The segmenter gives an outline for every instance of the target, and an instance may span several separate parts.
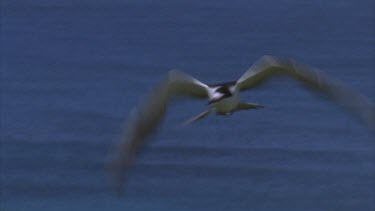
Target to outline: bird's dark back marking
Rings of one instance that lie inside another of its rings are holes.
[[[209,101],[209,104],[211,104],[219,101],[225,98],[229,97],[233,95],[230,91],[229,89],[230,87],[235,85],[236,83],[236,81],[231,81],[233,82],[229,82],[214,84],[209,84],[208,86],[211,88],[218,88],[215,91],[223,94],[220,98],[212,99]]]
[[[236,84],[236,81],[231,81],[233,82],[229,82],[214,84],[210,84],[207,86],[212,87],[216,87],[221,86],[228,87],[232,86]]]
[[[224,86],[220,86],[220,87],[216,89],[216,93],[217,92],[224,94],[224,96],[231,96],[232,94],[228,88],[229,87]]]
[[[234,86],[232,85],[236,84],[231,82],[229,83],[218,84],[210,87],[215,88],[215,92],[221,93],[222,95],[221,97],[212,99],[209,102],[209,104],[211,104],[219,101],[225,98],[230,97],[233,95],[229,89],[229,87]]]

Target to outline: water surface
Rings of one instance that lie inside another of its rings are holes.
[[[258,58],[266,54],[289,58],[314,66],[342,81],[374,100],[374,1],[323,1],[305,2],[289,0],[275,1],[155,1],[43,1],[12,0],[2,2],[2,97],[1,110],[2,126],[1,163],[2,185],[1,209],[6,211],[35,210],[311,210],[358,210],[369,211],[374,209],[374,136],[334,104],[300,88],[299,84],[286,78],[271,81],[260,88],[242,95],[245,101],[254,102],[264,105],[265,109],[237,113],[227,118],[212,116],[185,128],[177,127],[179,123],[205,110],[206,102],[185,100],[172,105],[158,133],[152,138],[132,169],[123,198],[116,197],[104,168],[110,150],[118,135],[130,109],[172,68],[181,69],[207,83],[212,83],[236,80]]]

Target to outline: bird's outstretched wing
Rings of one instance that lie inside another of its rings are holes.
[[[346,109],[349,111],[363,123],[373,132],[375,132],[375,106],[368,98],[347,87],[340,82],[331,78],[328,76],[314,69],[301,64],[298,64],[292,60],[284,60],[269,56],[264,56],[247,70],[243,76],[236,82],[241,91],[253,88],[265,81],[272,76],[280,74],[288,75],[315,90],[320,91],[336,101]]]
[[[164,115],[169,101],[173,96],[184,95],[201,98],[208,97],[208,87],[204,84],[196,79],[180,71],[173,70],[169,72],[167,79],[157,86],[153,90],[137,107],[132,110],[130,117],[124,129],[124,131],[119,144],[115,146],[113,159],[109,169],[115,178],[117,193],[121,193],[124,180],[126,175],[126,171],[134,157],[139,147],[145,138],[152,133]]]

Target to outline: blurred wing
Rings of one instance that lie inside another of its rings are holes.
[[[241,90],[245,90],[253,88],[265,81],[273,75],[282,74],[290,76],[311,88],[327,95],[337,101],[341,105],[348,110],[358,118],[373,132],[375,132],[375,105],[366,97],[348,88],[338,81],[331,78],[309,67],[298,64],[290,60],[283,60],[268,56],[264,56],[249,69],[237,82],[237,84]]]
[[[131,163],[137,151],[146,137],[152,133],[164,115],[170,98],[177,95],[185,95],[202,98],[208,96],[207,91],[208,87],[204,84],[181,71],[174,70],[169,72],[167,79],[154,89],[144,101],[132,111],[119,144],[115,146],[114,158],[111,164],[110,169],[114,175],[116,182],[116,188],[119,194],[122,192],[122,188],[125,178],[127,169]]]

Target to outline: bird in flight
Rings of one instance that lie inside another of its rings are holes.
[[[204,98],[208,100],[208,109],[196,116],[188,120],[186,124],[194,122],[207,116],[214,111],[216,115],[228,115],[240,110],[245,110],[261,108],[264,106],[253,103],[249,103],[241,101],[240,96],[241,91],[251,90],[265,81],[275,75],[287,75],[311,89],[322,93],[335,101],[360,120],[371,132],[375,132],[375,117],[374,104],[366,97],[348,88],[340,82],[310,67],[297,63],[292,60],[281,59],[270,56],[264,56],[254,64],[236,81],[211,85],[207,85],[181,71],[175,70],[171,70],[168,74],[167,78],[163,81],[137,106],[133,109],[131,113],[120,142],[116,145],[113,159],[110,168],[115,178],[116,188],[119,194],[122,192],[123,184],[125,180],[126,171],[143,143],[144,139],[152,133],[160,122],[166,111],[171,99],[177,96],[189,96],[197,98]]]

